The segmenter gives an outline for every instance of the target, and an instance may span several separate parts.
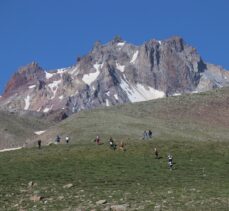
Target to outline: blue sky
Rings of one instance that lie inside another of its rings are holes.
[[[229,48],[229,0],[0,0],[0,92],[1,94],[9,78],[16,72],[18,68],[36,60],[44,69],[49,70],[69,66],[75,63],[77,56],[81,56],[90,51],[95,41],[100,40],[103,44],[112,39],[115,35],[119,35],[128,42],[136,44],[140,44],[147,40],[154,38],[162,40],[174,35],[182,36],[188,43],[197,48],[203,59],[208,62],[218,64],[229,70],[229,60],[228,56]]]

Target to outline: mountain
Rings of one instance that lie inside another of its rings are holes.
[[[145,101],[160,98],[167,96],[178,95],[185,93],[201,92],[229,85],[229,73],[218,66],[204,62],[200,56],[194,48],[185,43],[183,39],[179,37],[173,37],[163,41],[151,40],[139,46],[133,45],[123,41],[120,37],[116,37],[111,41],[103,46],[99,41],[95,43],[93,48],[89,54],[81,58],[77,58],[77,64],[70,67],[50,71],[46,71],[35,62],[23,67],[16,72],[8,83],[4,92],[0,100],[0,108],[12,111],[18,111],[23,110],[28,111],[41,112],[45,114],[55,114],[62,120],[70,114],[82,110],[133,102]]]

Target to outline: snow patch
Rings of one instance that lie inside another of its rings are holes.
[[[109,91],[105,94],[108,96],[110,96],[110,91]]]
[[[127,75],[123,74],[124,79],[127,80],[126,76]]]
[[[43,111],[44,113],[48,113],[52,108],[53,106],[52,104],[50,108],[46,107]]]
[[[118,100],[118,95],[116,94],[114,94],[115,99]]]
[[[147,87],[141,84],[132,85],[130,84],[125,80],[121,80],[120,86],[126,93],[128,97],[131,102],[138,102],[150,100],[164,97],[165,95],[165,93],[161,91],[155,89],[149,86],[147,86]]]
[[[61,100],[65,97],[63,95],[58,98]]]
[[[125,70],[125,65],[120,65],[117,61],[116,64],[117,69],[121,71],[122,72],[126,71]]]
[[[98,71],[101,69],[99,68],[102,68],[104,64],[105,63],[99,64],[97,63],[92,66]]]
[[[161,45],[162,43],[159,39],[158,43]]]
[[[78,70],[78,66],[77,66],[69,73],[71,74],[75,74]]]
[[[139,52],[138,49],[134,54],[130,62],[131,63],[135,63],[136,60],[138,56]]]
[[[0,150],[0,152],[3,152],[17,150],[22,149],[22,147],[19,147],[15,148],[9,148]]]
[[[42,111],[45,113],[49,112],[50,108],[46,108]]]
[[[30,106],[30,96],[29,95],[23,100],[25,101],[25,105],[24,110],[28,110]]]
[[[106,105],[107,107],[110,106],[109,100],[107,98],[106,100]]]
[[[180,93],[175,93],[171,96],[180,96],[182,94]]]
[[[125,44],[125,42],[120,42],[116,45],[119,46],[124,46]]]
[[[100,69],[103,65],[104,64],[100,64],[96,63],[95,65],[94,63],[94,67],[96,70],[96,72],[87,74],[84,75],[82,79],[84,82],[90,86],[91,84],[92,83],[96,80],[100,73]]]
[[[53,105],[50,105],[52,106],[48,108],[47,106],[43,111],[44,113],[48,113],[51,109],[52,110]]]
[[[54,74],[50,73],[49,73],[45,71],[46,77],[47,80],[53,77]]]
[[[52,73],[46,72],[45,70],[46,78],[47,80],[51,78],[55,75],[60,74],[62,78],[62,75],[70,69],[70,67],[66,67],[68,68],[61,68],[56,70],[56,72]],[[74,68],[73,70],[75,70]]]
[[[36,87],[36,85],[33,85],[29,86],[29,89],[32,89]]]
[[[57,74],[61,74],[61,75],[67,71],[67,68],[60,68],[62,69],[57,69]]]
[[[46,132],[46,130],[42,131],[35,131],[34,134],[36,135],[40,135]]]
[[[48,85],[48,86],[51,90],[53,94],[54,95],[50,98],[53,99],[54,99],[59,85],[61,82],[61,80],[57,80],[59,81],[54,81]]]

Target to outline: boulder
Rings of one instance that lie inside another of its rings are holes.
[[[108,202],[105,200],[100,200],[96,202],[96,205],[106,204]]]
[[[65,185],[64,184],[63,188],[68,189],[73,187],[73,184],[70,183]]]
[[[112,205],[111,208],[112,211],[126,211],[129,206],[128,204],[124,204],[122,205]]]
[[[41,201],[43,198],[44,200],[44,197],[36,195],[34,195],[30,197],[30,200],[34,202]]]

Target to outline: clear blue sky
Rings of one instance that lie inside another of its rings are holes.
[[[152,38],[161,39],[165,39],[173,35],[180,35],[190,44],[197,48],[204,60],[213,63],[218,64],[229,70],[229,0],[0,0],[0,92],[1,94],[7,82],[15,71],[20,67],[33,61],[37,61],[41,66],[47,70],[69,66],[75,63],[77,56],[85,55],[92,47],[94,42],[99,39],[103,44],[112,39],[115,35],[119,35],[128,42],[136,44],[140,44]]]

